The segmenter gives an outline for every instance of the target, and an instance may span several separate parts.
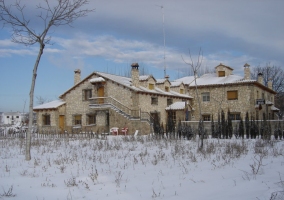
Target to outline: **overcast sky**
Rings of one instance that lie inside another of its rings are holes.
[[[202,65],[203,69],[212,69],[220,63],[227,65],[234,68],[234,73],[243,76],[243,65],[248,62],[252,68],[256,66],[263,66],[268,63],[284,68],[284,11],[284,0],[200,0],[182,0],[178,1],[164,0],[90,0],[88,7],[96,10],[87,16],[76,21],[72,27],[57,27],[50,32],[53,44],[46,47],[39,66],[35,92],[35,97],[40,97],[50,100],[54,100],[73,85],[74,70],[80,68],[82,72],[82,79],[94,71],[108,72],[124,76],[129,70],[132,62],[139,62],[140,68],[149,74],[153,74],[155,78],[164,78],[164,62],[166,67],[166,72],[172,80],[190,74],[189,67],[183,60],[189,61],[189,49],[194,62],[196,62],[200,47],[203,53],[203,60]],[[10,39],[11,28],[5,26],[0,33],[0,67],[1,71],[0,100],[0,112],[28,110],[29,99],[32,71],[38,50],[38,45],[28,47],[12,43]],[[37,11],[35,7],[37,1],[22,0],[26,5],[25,10],[35,30],[41,30],[42,23],[36,19]],[[163,29],[165,33],[165,49],[164,40]]]

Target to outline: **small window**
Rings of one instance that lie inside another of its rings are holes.
[[[5,117],[8,118],[9,118],[9,116]]]
[[[83,99],[84,101],[89,100],[90,97],[91,99],[92,95],[92,90],[90,89],[85,89],[87,90],[83,90]]]
[[[166,93],[167,92],[169,92],[169,87],[167,85],[165,88]]]
[[[203,92],[205,93],[201,93],[202,97],[202,101],[205,102],[209,102],[210,100],[210,93],[208,92]]]
[[[154,84],[149,83],[149,88],[150,90],[154,90]]]
[[[173,104],[173,99],[167,99],[167,106],[168,106],[172,104]]]
[[[240,120],[241,118],[240,117],[240,113],[230,113],[229,117],[230,117],[231,120]]]
[[[82,124],[82,120],[80,119],[82,119],[81,115],[75,115],[74,118],[74,125],[81,125]]]
[[[218,77],[225,77],[225,71],[218,71]]]
[[[50,115],[48,114],[44,114],[43,116],[42,114],[43,125],[51,125],[50,122]]]
[[[168,113],[168,117],[171,117],[175,125],[176,123],[176,112],[174,111],[172,111]]]
[[[96,114],[88,114],[87,117],[87,121],[88,125],[96,124]]]
[[[210,121],[210,115],[202,115],[203,121]]]
[[[184,89],[180,89],[180,94],[184,94]]]
[[[16,116],[16,118],[19,118],[19,116]]]
[[[230,100],[237,100],[238,98],[238,91],[227,91],[227,99]]]
[[[151,104],[154,105],[158,105],[158,97],[151,97]]]

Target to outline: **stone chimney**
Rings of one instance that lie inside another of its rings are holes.
[[[258,83],[263,84],[263,75],[260,71],[260,73],[258,73],[257,82],[260,82]]]
[[[272,89],[272,78],[269,78],[268,83],[268,88],[271,89]]]
[[[246,63],[244,66],[244,79],[246,80],[250,80],[251,78],[250,67],[249,69],[250,65]]]
[[[139,69],[139,64],[137,63],[132,63],[131,65],[132,69],[131,71],[132,85],[136,87],[139,87],[139,71],[138,67]]]
[[[79,69],[77,69],[73,72],[75,73],[74,76],[74,85],[78,84],[81,80],[81,70]]]

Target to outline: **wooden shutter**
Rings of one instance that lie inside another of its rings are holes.
[[[228,91],[227,94],[227,99],[230,100],[234,100],[238,99],[238,91]]]
[[[224,77],[225,75],[225,71],[218,71],[218,77]]]

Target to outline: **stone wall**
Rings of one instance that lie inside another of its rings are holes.
[[[204,114],[213,116],[214,120],[218,118],[218,114],[223,110],[226,114],[229,109],[231,113],[240,113],[241,117],[244,119],[247,111],[249,114],[249,116],[253,116],[256,119],[262,119],[262,114],[265,113],[268,117],[270,112],[271,118],[274,114],[268,105],[263,105],[264,109],[258,110],[255,106],[258,93],[263,93],[266,99],[270,98],[271,100],[274,95],[253,84],[248,83],[246,84],[238,84],[215,86],[198,87],[198,91],[199,97],[201,104],[201,113]],[[194,97],[193,106],[195,110],[192,114],[192,120],[199,120],[199,112],[198,99],[196,95],[195,87],[189,87],[189,94]],[[238,100],[227,100],[227,91],[238,91]],[[203,101],[201,93],[210,92],[210,101]]]

